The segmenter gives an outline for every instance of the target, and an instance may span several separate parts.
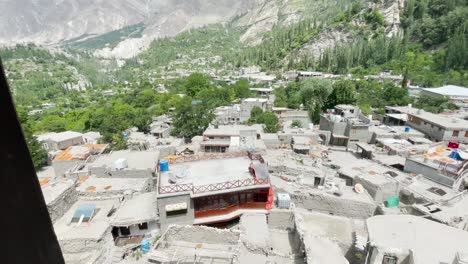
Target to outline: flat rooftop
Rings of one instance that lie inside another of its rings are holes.
[[[115,162],[120,159],[125,159],[128,164],[128,169],[133,169],[148,170],[146,169],[155,170],[157,161],[159,158],[159,151],[139,151],[123,150],[121,151],[114,151],[108,154],[101,155],[97,157],[95,161],[89,164],[90,167],[107,167],[115,169]]]
[[[382,249],[393,249],[397,248],[404,249],[411,249],[413,252],[414,259],[418,259],[418,263],[432,264],[447,263],[452,263],[457,253],[468,253],[468,232],[416,216],[408,215],[382,215],[372,217],[367,220],[367,224],[370,244]]]
[[[114,226],[126,226],[133,225],[145,222],[155,221],[157,219],[156,204],[156,192],[150,192],[137,195],[136,194],[133,198],[124,200],[124,201],[116,212],[114,219],[110,222]]]
[[[408,135],[412,137],[424,137],[423,133],[411,127],[409,131],[405,131],[406,126],[392,126],[382,125],[380,126],[370,126],[369,128],[369,132],[372,132],[378,135],[376,136],[379,137],[379,135],[393,135],[398,136],[396,135],[404,134]]]
[[[452,129],[467,130],[468,126],[468,121],[463,119],[452,117],[454,118],[448,118],[447,116],[436,114],[430,113],[422,110],[415,114],[410,114],[408,115],[413,116],[423,120],[429,123],[440,126],[445,128]]]
[[[69,189],[74,185],[72,181],[68,181],[64,180],[65,181],[60,181],[48,182],[48,184],[44,186],[42,186],[42,191],[46,204],[48,205],[53,202],[57,200],[63,193]]]
[[[80,133],[72,131],[65,131],[63,132],[58,132],[60,133],[53,132],[45,134],[39,135],[37,137],[38,141],[50,140],[56,142],[58,142],[76,138],[78,137],[82,137],[84,135]]]
[[[112,178],[108,177],[104,178],[98,178],[92,176],[82,182],[76,189],[79,192],[86,193],[90,193],[123,192],[127,190],[138,192],[143,192],[147,188],[148,184],[148,178]]]
[[[463,87],[454,85],[447,85],[437,88],[422,88],[422,90],[444,96],[451,96],[464,97],[468,97],[468,88]]]
[[[105,144],[84,144],[86,145],[72,146],[71,146],[66,149],[55,157],[53,161],[62,161],[79,160],[83,160],[87,159],[90,155],[94,155],[102,153],[107,147],[109,145]]]
[[[160,186],[168,186],[173,185],[169,181],[172,173],[177,179],[177,184],[193,184],[194,186],[198,186],[216,183],[220,183],[228,181],[232,181],[249,179],[253,177],[249,171],[249,167],[251,160],[247,156],[242,157],[219,159],[205,160],[189,162],[177,163],[169,165],[169,173],[161,173],[160,182]]]
[[[417,197],[420,196],[428,200],[433,202],[437,202],[442,200],[446,200],[451,198],[458,193],[453,190],[445,186],[436,183],[421,176],[416,177],[412,177],[408,179],[412,179],[411,180],[408,185],[404,186],[404,190],[405,189],[412,193]],[[431,188],[437,188],[444,191],[446,193],[442,195],[430,191]]]
[[[111,217],[106,217],[112,208],[117,208],[119,203],[118,200],[111,200],[91,201],[79,200],[66,212],[64,216],[57,221],[54,225],[55,232],[59,241],[68,240],[98,240],[102,238],[110,226],[109,223]],[[84,222],[79,225],[71,222],[76,210],[81,206],[79,205],[92,204],[96,206],[95,214],[92,218],[90,222]]]
[[[218,126],[218,128],[213,127],[209,127],[204,131],[203,135],[206,136],[238,136],[240,135],[240,131],[253,130],[254,130],[258,133],[259,133],[263,132],[263,128],[262,125],[258,124],[253,124],[255,125],[222,125]]]

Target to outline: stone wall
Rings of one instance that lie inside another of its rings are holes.
[[[295,203],[296,207],[330,214],[363,219],[374,215],[374,213],[377,207],[374,203],[370,202],[362,202],[353,200],[345,199],[338,197],[330,196],[322,194],[291,194],[291,200]],[[361,195],[367,195],[366,193]]]
[[[75,188],[75,184],[71,186],[53,201],[46,205],[52,222],[54,222],[62,217],[71,207],[77,200],[78,199],[78,195]]]
[[[182,226],[174,225],[169,227],[161,239],[161,242],[168,241],[166,242],[178,241],[182,241],[194,243],[221,244],[237,245],[238,244],[240,233],[228,230],[224,230],[210,227],[200,226]]]
[[[179,195],[167,197],[158,197],[157,202],[158,209],[159,215],[159,220],[162,231],[166,230],[167,227],[172,224],[185,225],[192,225],[194,220],[194,208],[193,201],[188,193],[183,195]],[[181,215],[167,216],[166,209],[165,210],[166,205],[182,203],[184,202],[187,203],[187,213]]]
[[[436,169],[428,165],[411,159],[412,158],[407,158],[405,163],[404,170],[406,172],[412,173],[421,174],[426,178],[446,186],[451,187],[453,186],[454,182],[453,178],[444,175]]]

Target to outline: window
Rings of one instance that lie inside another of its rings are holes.
[[[452,137],[458,137],[459,135],[459,131],[455,130],[454,130],[452,134]]]
[[[247,203],[253,202],[253,197],[252,193],[247,193]]]
[[[166,216],[174,216],[183,215],[187,214],[187,209],[183,209],[179,210],[169,211],[166,212]]]
[[[47,143],[44,143],[43,146],[43,148],[47,150],[49,148]]]
[[[383,259],[382,264],[397,264],[397,258],[396,256],[384,255]]]
[[[139,230],[147,230],[148,228],[148,223],[147,222],[143,222],[145,223],[138,224]]]
[[[242,204],[246,202],[246,194],[242,193],[239,195],[240,204],[241,203]]]
[[[443,196],[447,193],[445,191],[439,188],[435,187],[432,187],[428,189],[427,190],[433,193],[437,194],[441,196]]]
[[[468,131],[465,131],[465,137],[468,137]]]
[[[127,227],[119,227],[120,232],[122,236],[126,236],[130,235],[130,229]]]

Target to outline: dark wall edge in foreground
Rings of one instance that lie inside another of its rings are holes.
[[[1,233],[0,240],[1,250],[0,263],[45,264],[64,263],[63,257],[47,209],[36,173],[17,116],[14,105],[1,60],[0,61],[0,114],[1,118],[0,133],[1,137],[0,144],[0,201],[1,205],[0,224]]]

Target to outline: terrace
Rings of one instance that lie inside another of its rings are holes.
[[[269,183],[268,172],[262,162],[261,157],[252,157],[236,155],[209,155],[205,156],[199,156],[191,159],[185,162],[178,160],[178,163],[171,163],[170,172],[160,173],[158,194],[167,194],[183,192],[189,192],[196,196],[200,194],[247,187],[269,187]]]

